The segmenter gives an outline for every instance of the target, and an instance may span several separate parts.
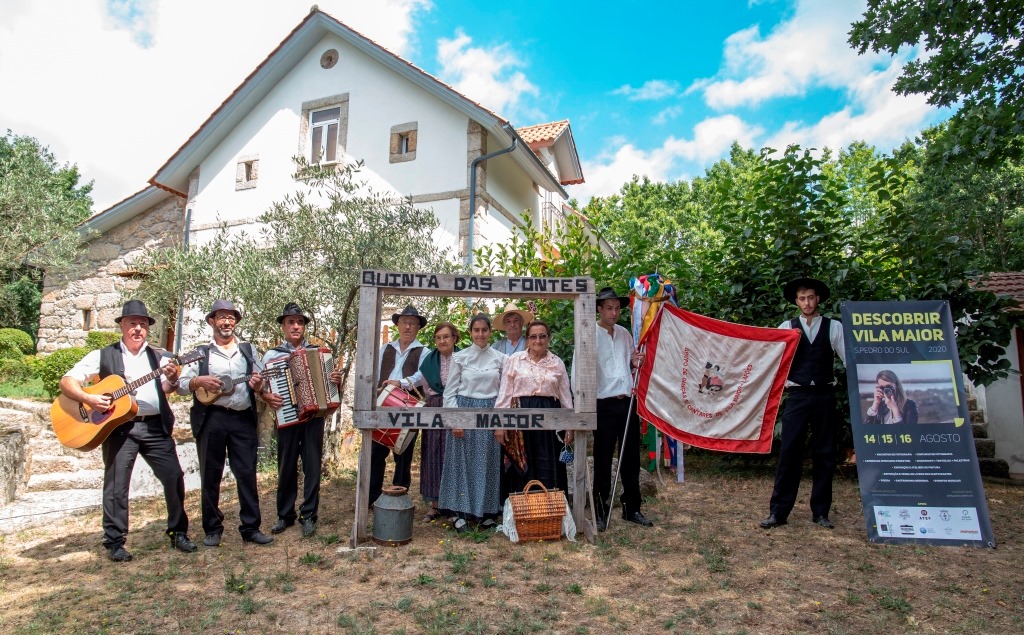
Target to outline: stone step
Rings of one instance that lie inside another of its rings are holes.
[[[75,472],[80,469],[79,461],[76,457],[65,455],[58,455],[36,454],[31,458],[31,472],[33,475],[38,474],[49,474],[63,472]]]
[[[992,458],[979,458],[979,465],[980,473],[984,476],[1003,478],[1009,478],[1009,466],[1006,460]]]
[[[0,534],[12,533],[34,526],[51,522],[57,519],[76,514],[83,514],[101,508],[102,492],[100,488],[90,488],[26,493],[10,505],[0,506]]]
[[[981,439],[975,439],[976,452],[979,459],[984,458],[995,458],[995,440],[982,438]]]
[[[74,472],[65,472],[45,474],[34,474],[30,476],[26,492],[36,492],[81,489],[92,489],[101,490],[103,481],[103,469],[87,469]]]
[[[973,410],[969,410],[970,418],[971,423],[985,423],[985,414],[983,411]]]
[[[988,423],[972,423],[971,426],[972,430],[972,434],[975,439],[980,439],[988,438]]]
[[[32,452],[36,456],[66,457],[75,460],[75,469],[103,469],[102,453],[99,448],[86,452],[71,449],[63,446],[52,432],[48,431],[35,436],[31,443]]]

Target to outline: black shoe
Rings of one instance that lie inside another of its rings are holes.
[[[629,513],[624,511],[623,516],[624,520],[646,527],[652,527],[653,523],[648,519],[639,511]]]
[[[830,529],[834,529],[835,525],[827,516],[821,515],[813,518],[813,523],[825,528]]]
[[[309,519],[304,519],[301,521],[302,533],[302,537],[312,537],[316,532],[316,521]]]
[[[171,543],[171,547],[185,553],[193,553],[197,551],[198,547],[194,542],[190,540],[186,533],[182,532],[173,532],[170,536]]]
[[[280,534],[293,525],[295,521],[291,520],[279,519],[273,526],[271,529],[271,534]]]
[[[788,522],[786,518],[778,518],[775,514],[771,514],[766,518],[759,523],[760,527],[764,529],[769,529],[784,525]]]
[[[243,542],[252,543],[260,545],[264,545],[273,542],[273,538],[264,534],[257,530],[251,534],[242,536]]]
[[[209,547],[217,547],[221,545],[222,532],[215,532],[206,535],[203,541],[204,546]]]
[[[107,550],[109,559],[114,562],[130,562],[133,558],[132,554],[125,549],[122,545],[112,547],[108,547]]]
[[[598,515],[596,520],[597,526],[597,531],[602,532],[606,531],[607,527],[606,519],[604,515]]]

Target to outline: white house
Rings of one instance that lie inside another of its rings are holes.
[[[568,120],[516,129],[511,123],[321,11],[314,9],[153,175],[149,187],[89,219],[84,228],[99,233],[88,241],[87,264],[72,280],[45,278],[38,347],[42,352],[80,343],[90,328],[113,328],[121,291],[133,287],[132,259],[143,250],[180,242],[187,231],[191,244],[201,244],[211,239],[222,222],[237,228],[249,227],[271,204],[303,186],[292,177],[296,155],[321,164],[352,159],[366,162],[361,176],[378,190],[390,189],[433,211],[440,223],[438,244],[462,255],[482,244],[506,240],[518,225],[521,212],[531,210],[535,224],[556,223],[570,212],[563,186],[584,181]],[[469,174],[475,166],[475,184]]]

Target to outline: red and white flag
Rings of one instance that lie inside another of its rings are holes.
[[[646,356],[637,385],[638,413],[665,434],[682,442],[706,449],[744,453],[770,453],[774,426],[783,389],[800,337],[799,330],[753,327],[716,320],[666,304],[644,337]]]

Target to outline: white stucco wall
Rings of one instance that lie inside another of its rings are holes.
[[[1017,353],[1018,349],[1018,339],[1021,335],[1021,328],[1015,331],[1005,357],[1010,360],[1015,373],[984,388],[983,405],[987,416],[989,437],[995,440],[996,458],[1003,459],[1008,463],[1011,476],[1024,479],[1024,403],[1022,403],[1021,378],[1020,373],[1022,365]]]

